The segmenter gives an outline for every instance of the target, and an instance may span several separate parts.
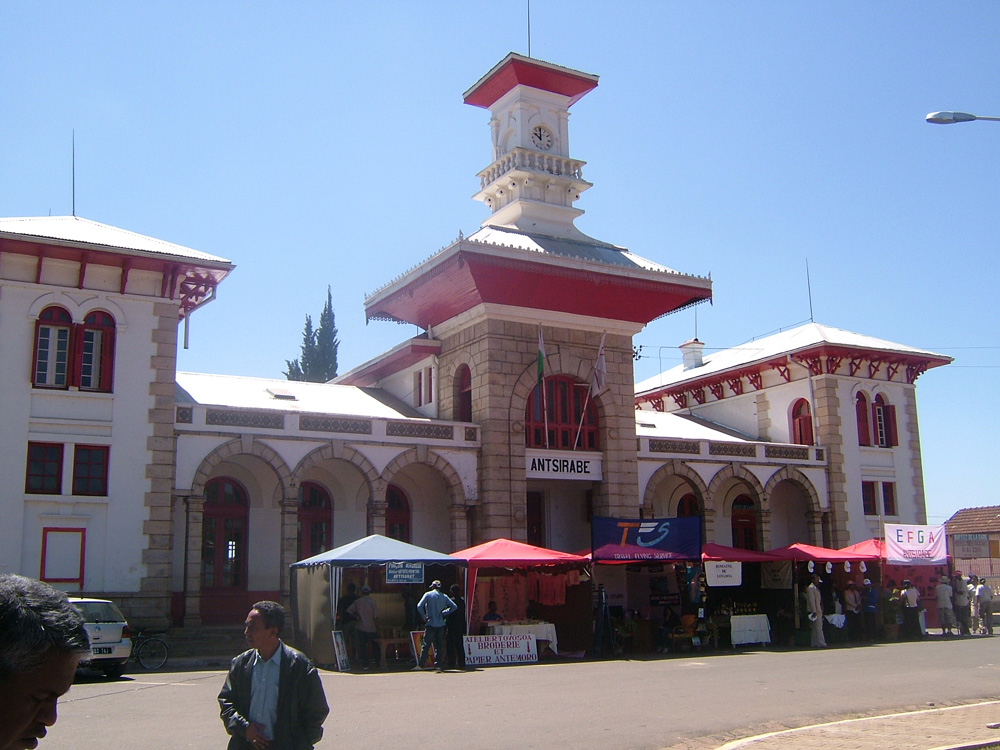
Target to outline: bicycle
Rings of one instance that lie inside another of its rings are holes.
[[[160,636],[162,631],[151,632],[139,630],[132,637],[132,645],[130,657],[141,665],[144,669],[153,670],[161,668],[165,663],[169,655],[169,648],[167,644]]]

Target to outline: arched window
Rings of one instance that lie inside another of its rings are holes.
[[[792,442],[801,445],[814,445],[812,420],[809,402],[805,399],[799,399],[794,404],[792,408]]]
[[[78,360],[75,367],[79,374],[78,384],[81,389],[107,392],[111,391],[115,334],[115,322],[107,312],[96,311],[88,314],[79,330],[78,353]]]
[[[731,522],[732,530],[732,547],[750,550],[757,550],[757,516],[754,502],[749,496],[742,494],[733,501]]]
[[[299,492],[298,523],[298,554],[297,559],[301,560],[321,553],[332,547],[333,516],[333,505],[329,493],[319,484],[309,481],[300,483]]]
[[[70,352],[72,321],[68,312],[60,307],[52,306],[44,309],[39,316],[36,325],[34,366],[33,371],[33,385],[37,387],[66,388],[70,385],[69,376]]]
[[[860,446],[869,446],[872,444],[870,427],[869,422],[869,408],[868,401],[864,393],[859,392],[856,397],[856,413],[858,444]]]
[[[389,484],[386,491],[387,506],[386,511],[386,537],[409,543],[411,539],[411,518],[409,502],[405,493],[397,485]]]
[[[455,418],[457,421],[468,422],[472,421],[472,381],[470,368],[463,364],[456,371],[454,383],[455,383]]]
[[[526,447],[572,450],[578,430],[580,435],[577,447],[586,450],[599,450],[599,428],[597,410],[593,400],[587,398],[588,390],[586,385],[566,375],[557,375],[544,378],[545,394],[543,399],[537,386],[528,398],[525,419]]]
[[[895,407],[889,404],[881,393],[875,397],[872,407],[872,421],[874,444],[880,447],[893,447],[898,445],[895,411]]]
[[[99,310],[89,313],[82,324],[73,324],[69,313],[61,307],[51,306],[44,309],[36,322],[32,382],[35,387],[64,388],[76,386],[83,390],[111,392],[112,382],[115,336],[115,320],[107,313]]]
[[[202,551],[202,589],[246,589],[248,497],[246,491],[236,480],[226,477],[220,477],[207,481],[205,488],[206,497],[203,516]]]
[[[677,509],[676,516],[681,517],[700,516],[700,508],[697,496],[692,493],[687,493],[680,498]]]

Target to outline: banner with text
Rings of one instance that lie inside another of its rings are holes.
[[[891,564],[916,565],[943,565],[947,563],[945,526],[910,525],[902,524],[885,524],[886,561]]]
[[[742,582],[742,563],[736,562],[706,561],[704,564],[706,576],[706,582],[709,587],[740,586]]]
[[[593,559],[618,562],[657,560],[701,560],[701,518],[696,516],[687,517],[660,519],[624,519],[601,517],[592,517],[592,541]]]
[[[530,633],[517,633],[515,634],[475,636],[463,636],[463,645],[465,652],[465,663],[469,666],[482,666],[523,663],[533,663],[538,661],[536,637]]]
[[[527,479],[554,479],[588,481],[599,481],[603,479],[602,466],[602,454],[597,452],[527,449],[525,469]]]

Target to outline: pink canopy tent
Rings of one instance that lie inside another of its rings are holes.
[[[702,547],[701,561],[736,562],[768,562],[786,558],[768,553],[731,547],[712,543],[704,543]]]
[[[875,559],[884,559],[885,555],[885,545],[882,539],[874,538],[841,548],[841,551],[846,552],[858,553],[872,556]]]
[[[471,619],[474,601],[474,591],[479,568],[541,568],[550,569],[554,567],[582,568],[590,563],[590,555],[579,555],[547,549],[508,539],[501,538],[451,553],[451,556],[468,562],[468,572],[466,580],[466,610],[467,624],[471,627]]]
[[[878,554],[851,551],[847,548],[838,550],[815,546],[802,543],[794,543],[783,547],[770,550],[764,554],[773,555],[781,559],[788,559],[796,561],[831,562],[873,561],[879,558]]]

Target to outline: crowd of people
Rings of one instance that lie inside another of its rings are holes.
[[[973,575],[966,579],[960,571],[956,571],[952,576],[942,575],[934,593],[940,627],[944,636],[993,635],[992,609],[993,591],[986,579]],[[917,640],[923,637],[925,630],[920,621],[920,614],[924,608],[919,590],[910,580],[903,580],[898,595],[902,613],[901,637],[912,640]]]

